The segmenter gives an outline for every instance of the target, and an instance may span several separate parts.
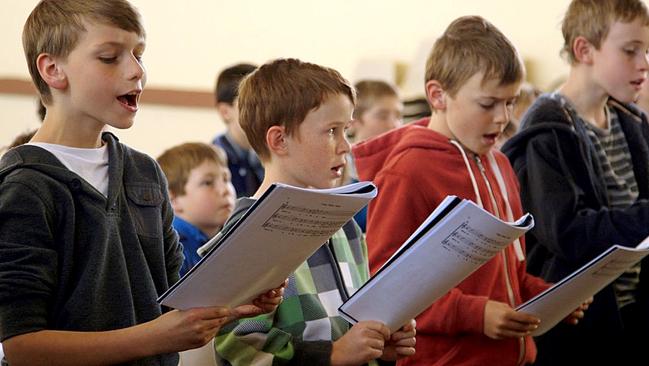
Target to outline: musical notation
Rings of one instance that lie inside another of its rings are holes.
[[[309,208],[287,203],[284,203],[265,221],[262,227],[267,230],[276,230],[288,235],[297,236],[322,236],[335,231],[347,222],[348,218],[354,214],[354,212],[332,208],[330,209],[319,209]]]
[[[468,262],[475,264],[483,263],[498,253],[509,238],[502,236],[493,236],[489,237],[479,230],[470,225],[469,218],[458,226],[447,236],[441,241],[442,247],[455,254],[460,258]]]

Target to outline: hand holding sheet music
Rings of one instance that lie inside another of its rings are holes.
[[[505,222],[479,207],[471,201],[449,195],[374,276],[344,303],[339,309],[341,316],[353,323],[364,320],[375,320],[384,322],[392,332],[420,313],[512,242],[534,226],[533,219],[528,213],[512,224]]]
[[[626,270],[649,254],[649,238],[646,239],[636,247],[632,248],[614,245],[587,264],[520,306],[515,310],[535,315],[541,319],[541,324],[531,335],[536,336],[545,333],[565,318],[581,305],[585,300],[594,295],[616,279]]]

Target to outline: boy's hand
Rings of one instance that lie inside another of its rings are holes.
[[[529,314],[517,312],[507,304],[500,302],[488,300],[485,307],[484,318],[484,334],[490,338],[494,339],[513,338],[519,338],[529,335],[531,331],[535,330],[540,322],[538,318]]]
[[[331,366],[359,366],[379,357],[382,355],[385,341],[389,339],[390,335],[389,329],[383,323],[372,321],[362,321],[352,326],[350,330],[343,336],[333,343],[331,358]]]
[[[589,307],[589,305],[594,301],[593,297],[591,297],[585,301],[574,311],[568,316],[563,321],[569,324],[574,325],[578,324],[579,320],[583,318],[584,317],[584,313]]]
[[[242,305],[235,308],[234,311],[236,317],[250,317],[259,315],[265,313],[270,313],[276,310],[276,309],[283,299],[284,290],[288,283],[286,279],[283,284],[274,289],[268,291],[260,295],[254,300],[252,305]]]
[[[206,307],[184,310],[173,310],[162,315],[158,318],[150,322],[154,332],[159,335],[159,346],[162,348],[160,353],[165,353],[178,352],[203,346],[211,340],[220,329],[221,326],[235,319],[234,313],[231,309],[223,307]]]
[[[386,342],[381,359],[387,361],[395,361],[415,354],[416,334],[416,321],[412,318],[410,321],[396,332],[391,335],[390,339]]]

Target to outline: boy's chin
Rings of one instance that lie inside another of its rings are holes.
[[[312,183],[312,187],[318,189],[328,189],[337,187],[341,185],[342,185],[341,180],[339,179],[332,179],[332,180],[325,182],[314,182]]]
[[[608,93],[609,96],[614,99],[621,103],[627,104],[630,103],[635,103],[637,99],[638,99],[640,95],[639,91],[634,93],[626,92],[620,92],[612,91]]]

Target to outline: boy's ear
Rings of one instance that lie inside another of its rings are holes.
[[[426,96],[433,109],[438,110],[446,110],[446,93],[440,82],[434,80],[430,80],[425,84],[426,92]]]
[[[284,126],[278,126],[276,125],[269,128],[266,134],[266,143],[270,152],[274,154],[282,156],[288,154],[287,134]]]
[[[58,59],[46,53],[43,53],[38,56],[36,61],[38,70],[41,77],[51,88],[62,90],[66,88],[68,84],[67,76],[60,66]]]
[[[363,127],[363,122],[361,119],[355,118],[351,120],[347,133],[348,136],[355,136],[359,128]]]
[[[586,64],[588,65],[592,64],[593,50],[594,52],[595,48],[586,38],[582,36],[575,37],[572,47],[574,58],[580,63]]]
[[[173,210],[176,215],[182,211],[182,206],[179,199],[178,200],[178,196],[171,191],[169,190],[168,192],[170,200],[171,205]]]
[[[233,119],[233,114],[237,112],[234,107],[234,106],[224,102],[219,102],[216,107],[218,112],[226,124]]]

